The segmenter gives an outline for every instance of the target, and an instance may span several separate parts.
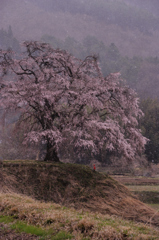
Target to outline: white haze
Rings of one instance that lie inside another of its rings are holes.
[[[64,39],[69,36],[74,38],[78,41],[82,41],[87,35],[94,36],[108,45],[114,42],[119,49],[122,55],[132,56],[137,55],[144,56],[159,56],[158,46],[159,30],[156,25],[148,30],[144,30],[144,24],[139,28],[135,26],[133,30],[128,27],[124,28],[120,26],[120,24],[104,21],[106,20],[100,20],[92,15],[87,14],[92,3],[92,0],[80,0],[78,1],[83,7],[84,11],[74,7],[74,12],[72,4],[73,0],[16,0],[12,1],[6,0],[0,0],[0,28],[8,29],[8,26],[11,25],[14,35],[19,41],[28,40],[40,40],[43,35],[47,34],[63,40]],[[133,5],[134,9],[142,9],[153,16],[154,16],[157,11],[157,2],[153,0],[122,0],[112,0],[113,5],[117,2],[122,5],[124,4],[131,7]],[[84,7],[87,2],[87,10]],[[110,17],[114,19],[115,15]],[[93,2],[99,3],[95,0],[94,0]],[[143,32],[141,31],[143,26]],[[100,9],[95,10],[100,11]]]

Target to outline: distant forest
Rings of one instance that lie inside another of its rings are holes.
[[[15,52],[19,52],[20,50],[20,45],[18,40],[14,37],[11,26],[9,26],[8,30],[4,30],[3,27],[0,31],[0,49],[6,50],[7,49],[11,49],[15,51]]]

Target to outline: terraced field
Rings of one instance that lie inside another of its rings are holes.
[[[149,205],[155,209],[159,211],[159,178],[150,178],[144,177],[118,176],[112,176],[121,183],[125,185],[133,193],[143,202]]]

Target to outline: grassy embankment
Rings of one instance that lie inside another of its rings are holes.
[[[131,194],[126,188],[107,175],[94,172],[87,167],[69,164],[60,164],[28,162],[16,161],[13,162],[5,161],[0,169],[0,221],[3,227],[3,232],[7,228],[13,231],[24,232],[39,237],[31,239],[50,239],[55,240],[74,239],[78,240],[101,239],[132,239],[136,240],[143,239],[147,240],[158,239],[159,233],[158,227],[159,217],[157,213],[150,208],[137,200]],[[0,231],[2,229],[0,224]]]
[[[143,239],[147,240],[150,239],[158,239],[159,231],[152,228],[146,224],[136,223],[129,221],[123,219],[115,216],[103,215],[99,213],[93,213],[86,211],[82,210],[78,211],[72,208],[67,208],[57,204],[53,203],[46,203],[35,200],[29,197],[13,193],[2,194],[0,196],[0,201],[1,211],[0,222],[7,224],[9,228],[13,229],[19,232],[23,232],[30,233],[43,239],[61,240],[68,239],[81,239],[85,240],[94,239],[132,239],[136,240]]]

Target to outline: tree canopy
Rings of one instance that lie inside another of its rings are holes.
[[[157,99],[152,99],[148,98],[148,99],[143,100],[140,105],[144,113],[144,118],[141,119],[139,124],[140,124],[142,131],[144,136],[150,140],[151,141],[148,141],[145,147],[145,153],[149,162],[158,163],[159,163],[159,100]]]
[[[1,104],[4,108],[15,109],[20,109],[20,115],[19,122],[27,121],[28,127],[25,138],[25,143],[30,142],[37,142],[41,141],[46,144],[47,152],[45,160],[59,161],[58,150],[63,141],[67,140],[74,145],[74,149],[80,154],[84,153],[84,150],[89,149],[93,153],[98,153],[99,150],[103,149],[120,154],[122,154],[131,160],[137,154],[142,153],[146,140],[138,128],[138,123],[137,119],[142,116],[142,112],[139,107],[136,93],[131,89],[123,84],[122,80],[119,73],[111,74],[104,79],[96,57],[94,56],[87,56],[83,61],[74,57],[67,52],[58,49],[56,50],[52,48],[48,44],[35,42],[24,42],[25,52],[18,56],[14,55],[11,51],[0,51],[0,56]]]

